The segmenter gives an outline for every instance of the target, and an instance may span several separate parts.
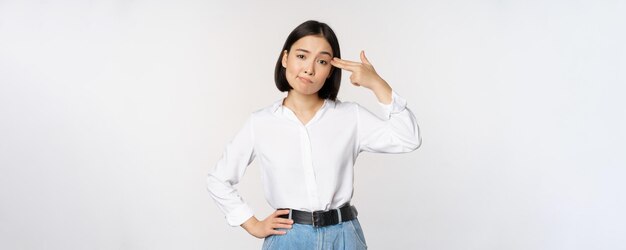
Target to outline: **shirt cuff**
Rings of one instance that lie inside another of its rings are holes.
[[[239,226],[245,222],[254,215],[252,211],[248,206],[244,204],[244,205],[237,208],[226,215],[226,219],[229,225],[234,227]]]
[[[383,106],[384,116],[386,119],[390,119],[391,115],[394,114],[399,113],[405,110],[406,108],[407,103],[406,99],[403,98],[399,96],[396,92],[392,90],[392,100],[390,104],[384,104],[379,102],[379,105]]]

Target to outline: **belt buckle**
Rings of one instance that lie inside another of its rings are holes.
[[[314,211],[311,213],[312,217],[312,223],[313,227],[318,227],[322,226],[319,224],[322,223],[317,221],[320,217],[321,212],[323,212],[324,211]]]

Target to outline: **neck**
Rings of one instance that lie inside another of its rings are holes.
[[[294,91],[289,91],[287,97],[284,99],[283,104],[294,111],[298,113],[308,113],[315,112],[323,104],[324,100],[317,95],[317,93],[309,95],[304,95],[297,93]]]

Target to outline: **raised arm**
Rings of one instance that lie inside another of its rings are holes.
[[[406,106],[406,100],[402,98],[392,90],[388,83],[377,74],[373,66],[365,56],[364,51],[361,51],[360,56],[361,62],[354,62],[335,58],[330,62],[333,66],[351,72],[350,80],[353,85],[365,87],[369,89],[374,93],[385,112],[385,117],[382,119],[376,116],[361,106],[357,106],[359,148],[359,152],[364,151],[382,153],[400,153],[413,151],[421,145],[421,137],[417,123],[414,115]]]
[[[406,106],[406,101],[392,90],[391,104],[380,104],[384,110],[384,117],[380,118],[361,106],[357,104],[357,118],[358,152],[362,151],[378,153],[403,153],[410,152],[418,148],[421,144],[421,137],[418,125],[415,117],[411,111]]]

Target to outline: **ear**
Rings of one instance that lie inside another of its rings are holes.
[[[286,68],[287,62],[288,51],[286,50],[283,51],[282,59],[281,64],[282,62],[282,67],[285,68]]]

